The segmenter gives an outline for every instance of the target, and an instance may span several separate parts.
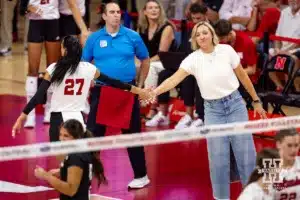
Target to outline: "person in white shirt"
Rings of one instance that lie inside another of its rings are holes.
[[[252,0],[224,0],[224,1],[219,11],[219,15],[220,19],[225,19],[229,21],[233,24],[232,26],[234,30],[246,30],[246,27],[251,17],[252,8],[251,4]]]
[[[82,113],[85,107],[85,104],[92,80],[96,79],[109,85],[120,89],[127,90],[135,94],[147,95],[144,98],[148,96],[145,90],[140,89],[136,87],[108,77],[102,73],[100,73],[94,65],[87,62],[81,62],[82,48],[78,38],[74,36],[66,36],[62,42],[61,50],[62,56],[57,62],[50,65],[47,69],[44,79],[36,93],[26,106],[21,114],[16,121],[12,129],[12,136],[14,137],[20,130],[23,122],[27,117],[28,115],[41,100],[51,85],[53,88],[53,95],[51,101],[50,114],[51,112],[49,135],[51,142],[59,141],[59,129],[61,124],[65,121],[71,119],[75,119],[81,122],[84,127],[86,127]]]
[[[280,175],[280,183],[273,185],[275,193],[275,200],[290,199],[300,199],[300,158],[298,155],[300,147],[300,137],[299,132],[295,129],[285,129],[287,130],[282,130],[277,133],[275,137],[276,145],[279,151],[280,157],[282,160],[282,165]]]
[[[274,149],[265,148],[260,151],[257,156],[256,161],[256,167],[252,173],[249,178],[249,181],[247,185],[243,190],[241,194],[239,195],[238,200],[273,200],[273,195],[271,187],[272,187],[272,183],[269,183],[265,181],[265,177],[270,175],[266,173],[261,172],[264,170],[270,170],[272,166],[267,167],[264,161],[264,160],[269,159],[273,160],[274,159],[280,159],[280,157],[278,151]]]
[[[190,74],[194,76],[197,82],[204,101],[205,124],[223,124],[244,121],[248,121],[248,113],[244,102],[238,90],[240,80],[253,99],[253,105],[255,110],[262,118],[266,118],[266,113],[263,108],[250,79],[240,63],[240,59],[238,55],[231,46],[224,44],[218,44],[218,38],[212,26],[206,22],[200,22],[194,26],[191,37],[191,41],[194,52],[189,55],[181,64],[176,73],[151,92],[152,98],[145,100],[146,102],[152,102],[156,96],[169,90],[175,87],[185,78]],[[229,188],[230,184],[229,174],[230,168],[230,144],[231,144],[243,185],[247,183],[248,177],[255,167],[255,159],[256,153],[252,135],[244,135],[207,138],[207,143],[211,180],[213,188],[213,194],[215,199],[230,199],[230,192]]]
[[[281,11],[281,15],[279,20],[278,25],[276,32],[276,36],[279,36],[299,39],[300,37],[300,0],[289,0],[288,2],[289,6],[285,8],[285,9]],[[278,54],[291,54],[297,51],[297,49],[300,49],[300,45],[295,43],[280,41],[275,41],[274,44],[274,48],[269,48],[269,52],[271,56],[274,56]],[[278,91],[282,91],[284,87],[281,81],[276,72],[271,72],[269,75],[271,80],[273,81],[276,86],[276,90]]]

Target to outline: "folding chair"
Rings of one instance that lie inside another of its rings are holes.
[[[286,83],[282,92],[270,91],[269,90],[269,85],[268,81],[265,82],[265,86],[268,90],[258,94],[261,98],[263,101],[264,107],[267,111],[268,107],[268,103],[272,103],[271,104],[274,109],[272,114],[280,114],[285,115],[281,108],[282,105],[291,105],[294,100],[293,98],[288,98],[288,93],[291,88],[293,82],[295,78],[295,73],[293,73],[294,71],[295,62],[292,57],[288,55],[281,54],[273,57],[270,60],[263,71],[264,76],[266,77],[268,76],[270,72],[282,72],[288,76],[288,81],[287,79]]]

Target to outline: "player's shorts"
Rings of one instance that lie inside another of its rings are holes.
[[[51,112],[50,123],[49,134],[50,142],[54,142],[59,141],[60,129],[61,126],[63,122],[68,120],[69,119],[75,119],[81,122],[85,129],[86,126],[83,114],[80,112],[58,112]]]
[[[46,20],[33,20],[31,19],[29,23],[28,38],[28,42],[33,43],[40,43],[45,41],[50,42],[55,42],[60,41],[59,28],[59,21],[58,19]]]
[[[61,38],[62,38],[69,35],[79,35],[81,32],[76,23],[73,17],[73,15],[68,15],[60,14],[59,25],[60,30],[60,34]]]

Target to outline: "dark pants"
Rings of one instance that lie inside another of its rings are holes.
[[[195,102],[196,104],[196,112],[201,119],[204,120],[204,101],[202,97],[198,86],[194,77],[195,76],[189,75],[181,82],[180,89],[180,94],[184,102],[185,107],[186,106],[194,106]],[[158,80],[158,85],[159,85],[164,81],[175,73],[174,71],[168,70],[164,70],[159,73]],[[170,98],[170,92],[166,92],[158,96],[158,103],[166,104],[169,102]]]
[[[106,126],[101,124],[96,124],[96,118],[98,105],[99,101],[99,99],[101,91],[101,86],[96,86],[92,89],[91,94],[91,106],[90,111],[87,122],[87,129],[91,131],[96,137],[103,137],[106,131]],[[140,178],[146,175],[147,174],[146,169],[145,156],[144,152],[144,148],[142,145],[141,147],[137,147],[127,148],[127,149],[132,167],[134,172],[134,177],[136,178]],[[141,132],[140,109],[138,98],[136,96],[134,103],[131,117],[130,128],[129,130],[122,130],[122,133],[125,134],[136,133]]]

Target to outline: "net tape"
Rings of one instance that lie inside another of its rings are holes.
[[[197,128],[188,128],[180,130],[169,130],[150,132],[137,133],[126,135],[118,135],[102,137],[59,142],[52,142],[6,147],[0,148],[0,161],[5,161],[41,157],[72,153],[96,151],[129,147],[163,144],[168,143],[180,142],[203,139],[213,137],[250,134],[254,133],[258,134],[269,131],[276,131],[289,128],[300,128],[300,115],[296,116],[250,121],[239,123],[235,123],[215,125],[208,125]]]

